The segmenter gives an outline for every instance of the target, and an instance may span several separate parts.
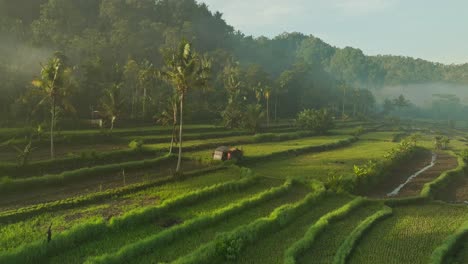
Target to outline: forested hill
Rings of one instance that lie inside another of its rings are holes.
[[[200,53],[207,54],[213,61],[213,83],[209,95],[193,94],[204,99],[196,101],[199,106],[191,113],[208,116],[210,111],[215,112],[224,104],[225,99],[220,99],[225,93],[221,76],[227,61],[238,61],[243,71],[243,84],[254,86],[260,83],[274,85],[290,86],[285,104],[292,107],[284,107],[279,113],[283,115],[295,114],[302,107],[321,107],[330,105],[338,90],[344,83],[352,87],[377,89],[386,85],[392,85],[437,82],[444,82],[468,84],[468,65],[445,65],[412,58],[391,56],[365,56],[361,50],[353,48],[338,49],[317,38],[297,33],[286,33],[271,39],[263,37],[253,38],[237,31],[223,20],[222,14],[192,0],[0,0],[0,87],[2,94],[0,98],[1,112],[19,115],[27,110],[13,103],[24,91],[31,82],[31,78],[39,72],[39,62],[45,61],[56,51],[62,52],[77,74],[78,89],[73,99],[79,114],[88,113],[90,107],[96,106],[104,88],[118,79],[131,84],[130,76],[132,67],[136,69],[147,62],[159,68],[163,63],[162,50],[176,45],[183,38],[189,40]],[[165,91],[154,91],[161,94]]]

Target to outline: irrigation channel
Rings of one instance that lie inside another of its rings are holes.
[[[406,181],[391,192],[387,194],[387,197],[394,197],[399,195],[401,190],[407,185],[414,179],[431,168],[435,166],[437,160],[437,156],[438,157],[436,153],[432,153],[432,156],[431,163],[425,167],[421,169],[409,177]]]

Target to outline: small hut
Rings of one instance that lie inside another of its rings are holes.
[[[219,160],[223,161],[232,160],[234,159],[238,160],[242,159],[243,156],[243,152],[237,148],[230,148],[226,146],[221,146],[216,149],[213,154],[213,160]]]

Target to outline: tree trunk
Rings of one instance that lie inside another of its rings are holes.
[[[134,118],[134,114],[135,102],[135,93],[136,92],[132,91],[132,96],[131,111],[131,117]]]
[[[184,95],[182,92],[182,95],[180,97],[180,118],[179,137],[179,149],[178,160],[176,169],[176,173],[179,173],[180,171],[181,166],[182,150],[182,145],[183,123],[183,109]]]
[[[269,95],[267,98],[267,128],[269,128],[270,124],[270,118],[269,103]]]
[[[275,96],[274,114],[274,119],[276,124],[277,122],[277,113],[278,99],[279,101],[278,97],[279,97],[277,93]]]
[[[342,119],[346,118],[345,117],[345,102],[346,92],[346,88],[344,85],[343,89],[343,93],[342,108]]]
[[[173,116],[173,125],[172,132],[171,143],[169,151],[169,154],[173,154],[173,148],[175,141],[176,135],[177,117],[177,102],[175,102],[172,104]]]
[[[116,117],[114,115],[111,120],[111,126],[110,130],[112,131],[113,130]]]
[[[54,141],[54,131],[55,121],[56,103],[56,99],[54,98],[52,98],[51,116],[51,120],[50,137],[50,147],[51,159],[53,159],[55,158]]]
[[[143,114],[143,119],[145,119],[146,115],[146,108],[147,94],[147,90],[145,86],[144,90],[143,99],[143,107],[142,105],[143,110],[142,108],[143,113],[142,116]]]

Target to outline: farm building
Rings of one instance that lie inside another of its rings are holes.
[[[216,160],[221,160],[223,161],[235,159],[239,160],[240,159],[243,157],[243,152],[237,148],[230,148],[226,146],[221,146],[216,149],[213,154],[213,159]]]

